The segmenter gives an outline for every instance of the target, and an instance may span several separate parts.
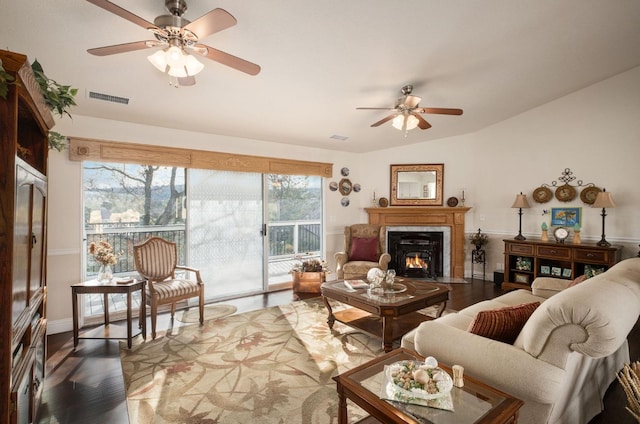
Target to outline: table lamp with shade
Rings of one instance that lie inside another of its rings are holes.
[[[602,208],[602,231],[601,240],[596,244],[599,246],[603,246],[607,247],[611,245],[605,238],[605,226],[606,208],[614,208],[617,206],[613,200],[611,192],[606,192],[606,189],[603,189],[603,191],[598,193],[596,198],[594,202],[590,207],[598,208]]]
[[[511,207],[514,208],[518,208],[519,210],[518,215],[519,213],[519,231],[518,235],[513,239],[517,240],[526,240],[526,237],[523,236],[521,231],[522,227],[522,213],[523,215],[522,208],[531,208],[527,200],[526,195],[521,192],[520,194],[516,195],[516,199]]]

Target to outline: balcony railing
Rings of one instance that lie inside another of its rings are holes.
[[[92,242],[103,240],[111,244],[118,256],[118,262],[113,266],[114,273],[119,274],[132,273],[136,271],[133,253],[133,246],[153,236],[157,236],[177,243],[178,263],[185,263],[185,254],[186,232],[184,225],[157,226],[142,226],[138,224],[122,223],[100,223],[98,224],[85,224],[87,246]],[[269,246],[268,258],[270,263],[281,261],[302,254],[310,253],[315,256],[319,256],[321,247],[321,221],[282,221],[268,224]],[[97,275],[100,264],[94,261],[92,256],[88,254],[86,277],[92,277]]]

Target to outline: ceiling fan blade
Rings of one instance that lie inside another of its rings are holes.
[[[421,113],[439,114],[454,115],[460,115],[464,114],[462,109],[448,108],[432,108],[426,107],[424,108],[419,108],[415,110],[416,112]]]
[[[388,116],[379,121],[378,121],[371,125],[371,127],[376,127],[381,125],[393,119],[400,114],[396,113]]]
[[[355,109],[360,110],[393,110],[396,108],[383,108],[365,107],[358,107]]]
[[[423,117],[418,114],[414,113],[411,114],[416,117],[418,120],[418,127],[422,129],[423,130],[425,130],[431,127],[431,123],[430,125]]]
[[[257,75],[261,69],[259,65],[250,62],[232,55],[202,44],[196,44],[192,50],[196,53],[209,59],[220,63],[250,75]]]
[[[223,9],[216,8],[187,25],[184,28],[194,33],[199,38],[203,38],[215,33],[221,31],[237,24],[237,20],[233,16]]]
[[[87,0],[87,1],[116,15],[133,23],[146,29],[153,28],[157,28],[155,25],[119,6],[107,0]]]
[[[163,43],[156,41],[150,41],[141,41],[121,44],[108,46],[89,49],[86,51],[89,53],[98,56],[103,56],[133,51],[140,50],[156,46]]]
[[[189,76],[187,77],[177,78],[179,86],[192,86],[196,84],[196,81],[194,76]]]

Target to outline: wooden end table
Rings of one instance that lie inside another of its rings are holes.
[[[352,401],[372,416],[363,422],[400,423],[418,424],[422,423],[443,424],[468,424],[472,423],[487,424],[513,424],[517,422],[518,413],[524,402],[506,393],[465,375],[463,388],[453,387],[451,394],[454,411],[449,411],[385,400],[380,398],[384,376],[384,366],[403,360],[425,360],[419,355],[402,347],[332,378],[336,381],[339,398],[339,409],[338,424],[348,424],[347,399]],[[451,370],[447,365],[438,365],[452,376]]]
[[[78,346],[78,339],[126,339],[128,347],[132,347],[132,338],[140,334],[146,339],[146,309],[145,305],[146,297],[144,280],[135,280],[125,283],[119,283],[115,282],[103,283],[96,280],[92,280],[85,282],[71,285],[72,295],[73,329],[74,348]],[[81,336],[79,332],[78,319],[78,295],[83,294],[94,294],[96,293],[104,295],[104,324],[86,331]],[[114,324],[110,324],[108,305],[108,295],[115,293],[126,294],[127,300],[127,319],[126,334],[121,328]],[[141,291],[141,299],[139,315],[139,324],[140,332],[133,334],[132,325],[132,292]]]
[[[322,284],[321,289],[323,300],[329,313],[327,322],[330,328],[338,321],[382,338],[385,352],[391,351],[393,341],[400,338],[409,331],[415,328],[422,322],[431,318],[416,311],[435,305],[439,306],[436,316],[440,316],[444,310],[449,294],[450,289],[445,285],[408,279],[398,278],[396,284],[406,287],[406,291],[388,295],[379,295],[373,294],[366,289],[351,289],[344,284],[344,280],[333,281]],[[343,311],[333,311],[329,298],[354,307]],[[382,318],[382,326],[378,320],[372,320],[371,315]]]

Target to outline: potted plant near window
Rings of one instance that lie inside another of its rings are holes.
[[[322,283],[326,281],[326,274],[329,273],[326,262],[318,259],[309,259],[307,260],[300,260],[300,262],[293,266],[291,270],[294,296],[300,299],[300,293],[317,294],[321,292],[320,287]]]

